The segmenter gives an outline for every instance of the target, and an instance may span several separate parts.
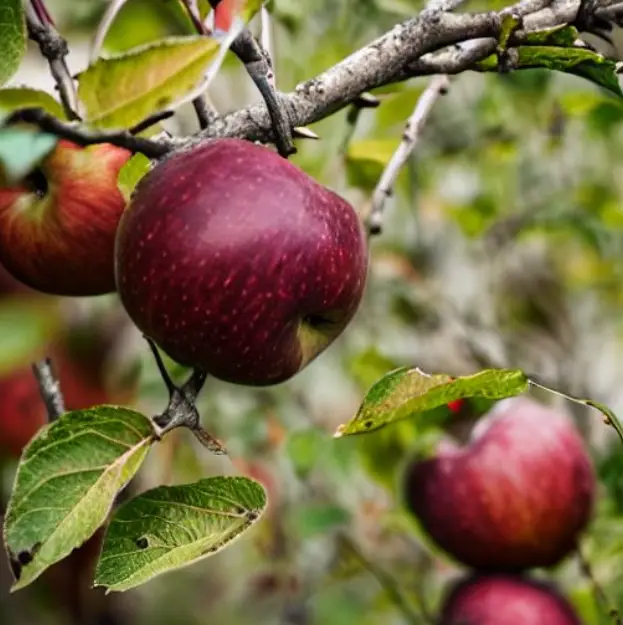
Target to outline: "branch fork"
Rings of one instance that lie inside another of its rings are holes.
[[[210,434],[201,426],[199,413],[195,403],[203,387],[207,377],[206,373],[196,369],[191,374],[187,381],[181,387],[174,384],[165,366],[156,344],[150,338],[145,337],[156,362],[157,367],[169,393],[169,401],[164,411],[151,419],[158,429],[157,434],[159,438],[174,429],[181,427],[185,427],[191,430],[200,443],[210,451],[218,455],[226,455],[227,451],[222,443]]]

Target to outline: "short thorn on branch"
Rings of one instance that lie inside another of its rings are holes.
[[[147,342],[156,362],[157,367],[169,393],[169,401],[167,407],[161,414],[155,416],[151,419],[158,429],[159,437],[179,427],[185,427],[191,430],[200,443],[213,453],[221,455],[226,455],[227,451],[221,442],[210,434],[201,426],[199,414],[196,405],[196,400],[207,378],[207,374],[197,369],[194,370],[186,382],[181,386],[175,385],[170,376],[165,366],[156,344],[149,338],[145,336]]]
[[[52,368],[52,362],[50,358],[46,358],[32,365],[33,373],[37,381],[42,400],[45,404],[49,423],[59,418],[65,411],[64,399],[61,390],[59,381]]]

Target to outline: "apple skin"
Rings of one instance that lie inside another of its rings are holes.
[[[97,145],[84,148],[62,139],[53,151],[27,179],[18,185],[0,188],[0,261],[15,278],[34,289],[45,293],[69,296],[87,296],[107,293],[115,291],[114,272],[114,238],[119,219],[125,206],[125,201],[117,186],[117,175],[131,155],[127,150],[108,144]]]
[[[133,322],[177,363],[197,368],[228,382],[259,386],[277,384],[291,378],[338,337],[355,314],[364,290],[368,263],[367,242],[361,222],[350,204],[270,149],[237,139],[220,139],[203,142],[189,151],[177,153],[153,169],[139,182],[129,206],[121,218],[116,241],[116,278],[120,297]]]
[[[582,625],[571,604],[550,585],[525,578],[508,575],[498,574],[496,575],[473,575],[455,585],[447,597],[442,608],[438,625]]]
[[[536,567],[550,567],[562,560],[575,546],[579,535],[591,517],[596,486],[592,464],[582,438],[566,416],[527,397],[517,397],[499,402],[476,426],[467,445],[461,448],[448,443],[438,450],[436,457],[413,461],[407,468],[404,483],[406,504],[436,543],[459,562],[478,570],[516,571]]]

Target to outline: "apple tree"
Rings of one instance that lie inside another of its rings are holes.
[[[46,582],[77,624],[131,611],[121,592],[143,586],[151,602],[140,617],[151,622],[175,609],[232,622],[427,623],[620,623],[623,615],[620,526],[623,425],[616,414],[620,398],[621,199],[623,97],[617,55],[623,6],[614,0],[527,0],[485,3],[474,0],[352,0],[300,3],[289,0],[114,0],[105,3],[3,0],[0,7],[0,439],[7,485],[1,504],[11,590],[27,593]],[[20,622],[19,592],[5,612],[11,624]],[[208,576],[212,602],[204,607],[205,595],[197,575]]]

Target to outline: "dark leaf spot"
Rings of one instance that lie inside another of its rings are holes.
[[[147,538],[143,536],[135,540],[135,542],[136,546],[140,549],[145,549],[149,546],[149,542]]]

